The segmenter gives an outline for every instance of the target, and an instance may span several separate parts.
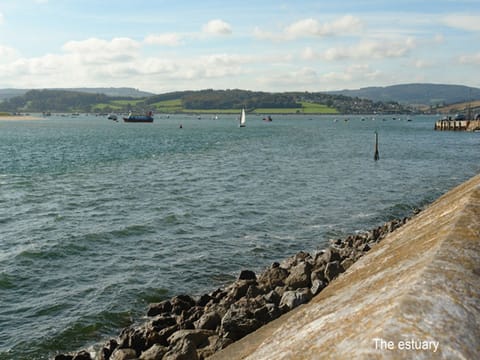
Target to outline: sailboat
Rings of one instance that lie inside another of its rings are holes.
[[[239,122],[239,127],[244,127],[246,126],[245,121],[246,119],[245,114],[245,110],[243,107],[242,110]]]

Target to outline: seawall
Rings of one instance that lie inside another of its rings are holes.
[[[480,359],[480,174],[448,192],[406,224],[388,235],[367,254],[357,261],[308,303],[298,307],[213,355],[210,359],[373,359]]]

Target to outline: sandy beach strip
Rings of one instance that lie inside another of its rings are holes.
[[[42,118],[40,117],[33,116],[13,115],[0,115],[0,121],[6,120],[7,121],[14,121],[33,120],[39,120]]]

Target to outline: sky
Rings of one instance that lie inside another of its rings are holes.
[[[324,91],[412,83],[431,83],[454,84],[480,87],[480,0],[260,0],[29,0],[0,0],[0,88],[131,87],[155,93],[163,93],[180,90],[217,89],[242,89],[275,92],[290,91]]]

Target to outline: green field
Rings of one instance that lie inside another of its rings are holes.
[[[144,99],[136,99],[134,100],[114,100],[109,103],[112,105],[123,106],[123,107],[131,105],[131,106],[135,106],[139,103],[145,102],[144,101]]]
[[[314,103],[304,102],[302,102],[302,113],[307,114],[337,114],[339,113],[337,109],[329,107],[326,105]]]
[[[233,114],[240,113],[241,109],[187,109],[183,108],[181,99],[161,101],[143,106],[146,108],[152,109],[158,113],[179,113],[202,114]],[[337,110],[326,105],[306,102],[302,102],[300,108],[260,108],[249,110],[250,113],[259,114],[338,114]],[[134,107],[142,104],[144,100],[115,100],[108,103],[101,103],[94,106],[94,111],[123,111],[130,107]]]
[[[167,113],[171,113],[182,112],[183,109],[181,99],[176,99],[172,100],[168,100],[157,102],[149,105],[157,111],[155,112]]]

